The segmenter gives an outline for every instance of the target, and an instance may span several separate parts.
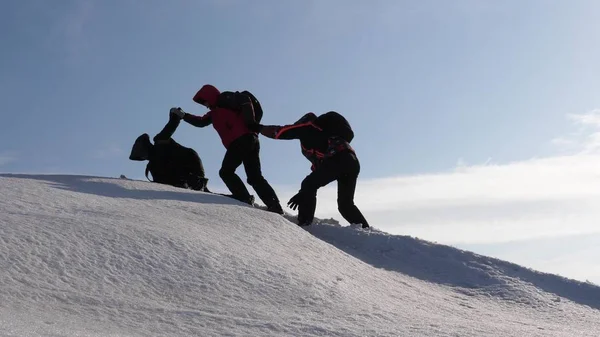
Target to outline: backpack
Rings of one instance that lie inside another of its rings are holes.
[[[249,97],[254,109],[255,119],[257,123],[261,123],[260,122],[263,116],[263,111],[261,106],[259,102],[253,94],[246,90],[247,91],[243,91],[240,93],[248,97]]]
[[[354,133],[347,119],[340,114],[334,111],[330,111],[317,117],[313,123],[325,131],[331,137],[337,136],[343,139],[350,144],[354,137]]]
[[[259,102],[253,94],[246,90],[241,92],[237,91],[235,92],[227,91],[220,94],[217,105],[220,107],[233,110],[237,112],[241,112],[241,106],[240,101],[238,95],[243,95],[249,98],[253,106],[254,113],[256,122],[259,124],[263,116],[263,111],[261,106]]]

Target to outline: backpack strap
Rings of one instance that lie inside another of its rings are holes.
[[[150,163],[148,163],[145,170],[145,175],[147,179],[151,182],[153,182],[153,180],[151,180],[148,176]]]
[[[245,90],[241,92],[241,93],[249,98],[252,104],[255,115],[255,121],[259,123],[261,122],[263,115],[263,110],[260,103],[256,97],[250,92],[246,90]]]

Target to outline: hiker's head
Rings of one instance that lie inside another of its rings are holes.
[[[141,161],[148,160],[149,158],[150,151],[153,145],[150,140],[149,134],[145,133],[138,137],[135,141],[130,154],[129,159],[136,161]]]
[[[220,96],[220,91],[212,85],[206,84],[193,96],[193,101],[197,103],[205,106],[210,109],[213,109],[216,105],[219,94]]]

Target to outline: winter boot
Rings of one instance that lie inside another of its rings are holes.
[[[280,204],[278,203],[271,205],[267,207],[267,211],[275,213],[282,215],[285,214]]]
[[[250,205],[253,206],[254,204],[255,199],[253,195],[250,195],[246,197],[243,197],[231,195],[230,197],[242,202]]]

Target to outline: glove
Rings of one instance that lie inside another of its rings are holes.
[[[300,192],[299,192],[291,198],[288,202],[287,204],[292,210],[296,210],[302,203],[303,199]]]
[[[256,123],[251,123],[248,125],[248,129],[253,132],[260,133],[264,126],[260,124],[255,122]]]
[[[275,138],[277,134],[277,133],[280,129],[280,127],[278,126],[261,126],[261,130],[259,132],[264,136],[270,138]]]
[[[170,109],[170,114],[173,114],[179,117],[179,118],[183,118],[184,117],[186,113],[179,107],[176,108],[174,107]]]

